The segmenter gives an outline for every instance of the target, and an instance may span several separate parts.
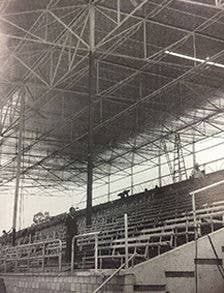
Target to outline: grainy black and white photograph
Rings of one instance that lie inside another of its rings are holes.
[[[224,0],[0,0],[0,293],[224,293]]]

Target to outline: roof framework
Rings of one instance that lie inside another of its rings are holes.
[[[110,174],[128,175],[126,170],[147,161],[155,167],[158,163],[158,156],[173,149],[176,133],[180,135],[183,148],[192,143],[213,136],[217,136],[224,131],[223,113],[224,107],[223,91],[224,61],[224,13],[222,1],[146,0],[98,0],[93,1],[49,0],[0,1],[0,56],[1,64],[0,89],[1,129],[1,186],[7,186],[16,176],[16,159],[18,151],[18,144],[21,101],[24,99],[22,159],[21,174],[27,187],[37,187],[62,191],[71,186],[78,187],[86,185],[88,120],[88,73],[90,45],[90,9],[94,9],[95,18],[94,63],[94,180],[102,184]]]

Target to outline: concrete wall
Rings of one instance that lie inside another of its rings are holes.
[[[173,250],[138,265],[137,265],[131,270],[136,277],[136,284],[166,284],[167,291],[171,293],[195,293],[195,251],[195,242],[190,242]],[[197,264],[198,293],[219,293],[224,292],[224,282],[218,269],[216,263],[211,264],[210,258],[215,262],[215,256],[210,244],[207,236],[198,239],[198,253],[197,258],[202,259],[199,264]],[[224,228],[209,234],[215,247],[219,258],[223,258],[222,247],[224,244]]]
[[[59,275],[57,274],[27,274],[10,274],[3,276],[6,289],[6,293],[75,293],[73,292],[82,293],[92,293],[108,276],[108,274],[104,274],[91,272],[77,272],[72,275],[68,274]],[[107,292],[110,293],[114,292],[119,293],[132,293],[133,291],[134,280],[132,275],[119,275],[112,279],[104,289],[103,292]]]

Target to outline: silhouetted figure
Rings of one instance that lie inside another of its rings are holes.
[[[67,262],[69,262],[71,261],[71,257],[72,241],[73,237],[77,235],[78,234],[77,221],[76,215],[76,211],[74,207],[72,207],[69,209],[69,213],[68,213],[65,218],[66,234],[66,249],[65,258]],[[77,242],[75,239],[74,248],[74,258],[76,259],[78,256],[78,251]]]
[[[129,194],[130,190],[125,190],[117,195],[119,196],[117,197],[120,197],[122,199],[129,196]]]
[[[8,235],[6,231],[4,229],[2,232],[2,244],[5,245],[6,245],[7,241],[7,237]]]
[[[125,197],[128,197],[129,195],[130,190],[124,190],[123,193]]]
[[[7,236],[9,234],[5,231],[7,230],[3,230],[2,232],[3,236]]]
[[[194,166],[193,171],[192,169],[191,177],[197,179],[204,178],[205,174],[205,172],[201,171],[197,162]]]
[[[120,197],[120,199],[126,198],[125,197],[125,196],[123,192],[120,193],[116,196]]]
[[[9,233],[5,232],[7,231],[5,230],[2,231],[1,244],[3,245],[7,245],[9,243],[9,239],[10,237]]]

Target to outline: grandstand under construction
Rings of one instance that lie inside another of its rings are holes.
[[[224,2],[219,0],[0,0],[0,229],[9,224],[11,230],[0,237],[0,293],[37,293],[108,292],[219,293],[224,292],[224,159],[223,155],[224,125]],[[45,214],[41,213],[38,204],[46,199]],[[54,198],[54,204],[50,203],[46,198]],[[35,211],[31,223],[29,213]],[[57,200],[62,207],[56,209]],[[67,212],[68,204],[74,208]]]

